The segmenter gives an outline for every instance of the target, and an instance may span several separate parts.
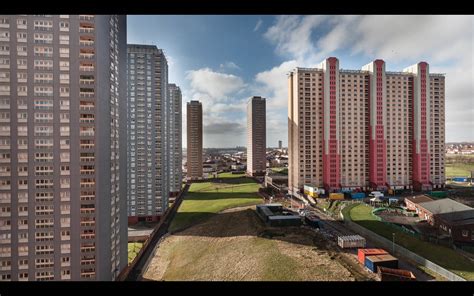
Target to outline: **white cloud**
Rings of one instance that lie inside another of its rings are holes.
[[[259,30],[259,29],[263,23],[264,22],[260,19],[259,19],[256,24],[253,31],[255,32]]]
[[[217,100],[221,100],[227,98],[231,94],[240,90],[246,86],[241,77],[235,76],[235,75],[216,72],[209,68],[203,68],[201,69],[188,71],[186,77],[186,78],[190,80],[191,86],[194,91],[206,94],[211,98]]]
[[[276,24],[269,28],[264,35],[264,37],[276,45],[277,54],[289,54],[294,58],[299,59],[305,56],[313,47],[311,36],[312,29],[320,24],[327,19],[327,16],[307,16],[303,18],[296,16],[279,16],[277,19]]]
[[[296,60],[292,60],[283,63],[269,70],[258,73],[255,77],[255,81],[260,84],[254,88],[263,94],[262,95],[267,97],[267,109],[271,110],[275,108],[286,108],[287,106],[288,91],[287,74],[296,67],[298,66],[298,62]]]
[[[225,62],[224,64],[220,64],[220,68],[222,69],[239,70],[241,69],[238,65],[233,62],[229,61]]]

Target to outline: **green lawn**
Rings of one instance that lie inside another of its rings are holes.
[[[288,175],[288,168],[284,167],[279,167],[275,168],[271,168],[272,171],[278,173],[286,175]]]
[[[237,174],[232,174],[232,172],[224,172],[226,173],[222,173],[218,174],[218,178],[231,178],[244,177],[245,175],[245,173]]]
[[[259,186],[253,179],[245,177],[242,175],[232,175],[229,173],[223,173],[219,179],[214,179],[210,182],[194,183],[191,186],[170,226],[169,230],[172,232],[194,224],[223,210],[230,208],[249,205],[259,204],[263,201],[257,194]]]
[[[455,163],[451,164],[447,163],[446,166],[446,177],[470,177],[471,175],[471,171],[474,171],[474,163],[467,164],[463,163]]]
[[[353,221],[366,228],[388,239],[392,240],[392,233],[395,233],[395,242],[400,245],[453,272],[470,281],[474,280],[474,263],[471,262],[451,249],[446,247],[422,241],[410,235],[396,229],[377,220],[371,213],[373,207],[362,204],[352,208],[350,211],[350,217]]]
[[[139,242],[135,242],[133,243],[128,243],[128,264],[130,264],[137,255],[142,247],[143,245],[144,244]]]

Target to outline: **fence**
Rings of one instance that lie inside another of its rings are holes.
[[[188,190],[191,185],[187,184],[186,185],[176,198],[172,206],[168,209],[160,220],[159,224],[155,228],[144,243],[134,260],[123,269],[117,278],[118,281],[132,280],[136,280],[140,277],[142,272],[142,268],[147,266],[152,256],[151,256],[157,244],[166,233],[170,222],[173,218],[177,211],[182,201],[184,195]]]
[[[388,250],[392,250],[393,255],[397,255],[411,260],[427,268],[451,281],[466,281],[465,279],[442,267],[406,249],[379,235],[357,224],[346,219],[345,223],[351,230],[364,236],[369,238],[384,248]]]

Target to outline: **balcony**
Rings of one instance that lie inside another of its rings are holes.
[[[93,137],[95,134],[94,130],[86,130],[84,131],[80,131],[80,136],[83,137]]]
[[[94,33],[95,30],[94,27],[82,27],[82,24],[80,28],[79,27],[79,32],[82,33]]]
[[[80,97],[83,98],[93,98],[95,95],[95,93],[93,89],[91,90],[93,91],[80,91]]]
[[[81,71],[87,72],[91,72],[94,71],[94,66],[83,66],[81,65],[79,69]]]
[[[93,37],[89,37],[81,36],[80,39],[80,46],[94,46],[94,39]]]
[[[91,79],[81,79],[79,80],[80,84],[89,85],[91,85],[95,83],[95,79],[93,78]]]
[[[85,20],[90,21],[92,20],[93,22],[94,18],[94,15],[79,15],[79,20]]]
[[[93,59],[95,58],[95,54],[92,52],[81,52],[79,55],[80,58],[85,59]]]

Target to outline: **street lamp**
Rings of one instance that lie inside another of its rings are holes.
[[[394,255],[395,253],[395,233],[392,233],[392,239],[393,237],[392,242],[392,249]]]

